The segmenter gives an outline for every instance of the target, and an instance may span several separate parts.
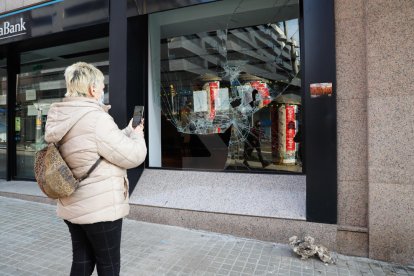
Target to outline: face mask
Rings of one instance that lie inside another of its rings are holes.
[[[99,98],[99,103],[102,105],[104,105],[104,93],[102,93],[100,99]]]

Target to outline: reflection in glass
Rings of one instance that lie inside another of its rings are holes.
[[[7,178],[7,70],[6,59],[2,59],[4,60],[0,60],[0,178]]]
[[[66,92],[66,87],[64,77],[64,71],[66,67],[76,62],[81,61],[92,63],[100,69],[105,75],[105,103],[108,99],[108,73],[109,69],[108,58],[108,42],[107,38],[102,38],[93,40],[61,46],[22,53],[21,58],[21,73],[17,77],[16,111],[15,124],[16,156],[16,177],[23,178],[34,179],[33,165],[35,152],[45,146],[44,138],[44,131],[48,111],[51,104],[62,100]]]
[[[190,169],[275,171],[280,170],[302,172],[299,148],[301,142],[298,135],[301,113],[300,49],[299,32],[299,1],[241,1],[225,0],[210,4],[167,12],[151,17],[152,25],[157,25],[159,29],[159,37],[153,34],[151,41],[153,45],[158,38],[159,53],[154,53],[156,47],[152,49],[152,56],[159,56],[159,68],[155,68],[153,72],[155,81],[159,73],[160,82],[153,81],[155,89],[159,89],[161,120],[162,167],[183,168]]]

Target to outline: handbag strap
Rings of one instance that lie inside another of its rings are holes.
[[[87,172],[87,173],[77,180],[80,182],[87,178],[96,168],[100,163],[103,159],[102,155]]]

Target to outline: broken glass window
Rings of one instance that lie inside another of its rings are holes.
[[[150,25],[155,26],[156,30],[150,28],[152,57],[159,57],[158,63],[152,63],[153,69],[155,103],[160,102],[161,140],[162,150],[160,166],[196,169],[231,170],[260,170],[274,171],[281,170],[301,172],[301,135],[297,135],[301,126],[301,102],[299,4],[299,0],[289,0],[283,1],[225,0],[212,3],[165,12],[150,16]],[[156,43],[159,47],[152,47]]]

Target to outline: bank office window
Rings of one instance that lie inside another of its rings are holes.
[[[279,171],[302,172],[301,141],[301,67],[299,21],[299,0],[286,1],[224,0],[150,15],[150,65],[149,138],[149,166],[156,167],[224,171],[261,171],[274,172]]]
[[[0,59],[0,178],[7,178],[7,68],[6,59]]]
[[[20,73],[17,77],[16,112],[15,119],[16,159],[16,177],[26,179],[34,179],[33,165],[35,152],[45,146],[44,137],[45,125],[49,108],[51,104],[62,100],[66,92],[66,86],[64,78],[64,71],[66,67],[76,62],[81,61],[91,63],[98,67],[105,75],[105,102],[108,103],[108,75],[109,69],[108,56],[108,38],[97,39],[27,52],[21,53],[21,66]]]

